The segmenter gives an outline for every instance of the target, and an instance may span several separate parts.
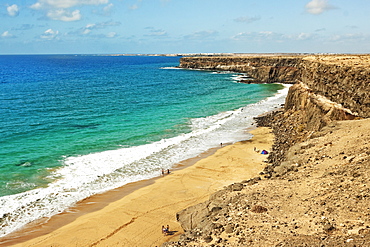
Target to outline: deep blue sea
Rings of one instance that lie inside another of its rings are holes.
[[[288,87],[278,84],[246,84],[238,83],[244,75],[235,73],[177,69],[180,57],[136,56],[50,55],[23,55],[7,56],[0,56],[0,217],[0,237],[7,234],[38,218],[51,216],[65,210],[75,203],[91,195],[113,189],[131,182],[160,176],[161,169],[169,169],[179,162],[196,156],[220,144],[249,139],[251,135],[245,131],[253,123],[253,117],[273,109],[284,103]]]

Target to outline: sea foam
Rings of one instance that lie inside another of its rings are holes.
[[[5,196],[0,198],[0,214],[3,218],[0,222],[0,236],[6,235],[37,219],[54,215],[64,211],[79,201],[92,195],[110,190],[132,182],[160,176],[162,169],[170,169],[177,163],[196,156],[222,143],[231,143],[252,138],[250,134],[245,129],[252,125],[254,117],[279,107],[283,104],[290,85],[286,85],[273,96],[259,102],[232,111],[228,111],[202,118],[188,119],[191,131],[174,137],[143,145],[123,148],[73,157],[68,157],[61,161],[64,165],[51,173],[50,178],[53,182],[45,188],[41,188],[14,195]]]

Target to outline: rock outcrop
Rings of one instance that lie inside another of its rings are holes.
[[[268,83],[293,83],[301,82],[312,94],[316,94],[326,98],[331,101],[341,105],[360,117],[370,117],[370,56],[366,55],[350,56],[345,55],[337,56],[332,55],[324,56],[300,56],[255,56],[233,57],[187,57],[181,58],[180,65],[181,68],[231,71],[243,73],[247,73],[254,81]]]
[[[254,179],[231,185],[211,196],[209,200],[201,204],[189,208],[178,213],[178,218],[186,230],[179,241],[163,244],[167,247],[190,246],[285,246],[293,247],[302,246],[369,246],[370,240],[370,198],[369,194],[370,176],[368,170],[370,163],[370,135],[367,131],[370,127],[370,119],[345,121],[330,124],[320,131],[320,136],[316,137],[294,146],[288,153],[290,164],[285,164],[280,176],[269,179]]]
[[[295,83],[300,73],[298,66],[302,58],[297,56],[287,57],[272,57],[268,56],[262,57],[249,56],[247,57],[187,57],[181,58],[180,65],[181,68],[198,69],[225,71],[230,71],[242,73],[247,73],[250,77],[254,78],[254,82],[273,83],[273,82],[288,83]]]
[[[349,109],[354,113],[361,117],[367,118],[370,117],[370,71],[369,67],[370,63],[370,56],[365,55],[359,56],[346,56],[309,56],[305,58],[301,65],[301,77],[300,81],[313,90],[313,92],[341,105],[345,108]]]
[[[275,141],[264,171],[257,178],[233,184],[211,196],[209,200],[179,212],[177,218],[185,230],[179,241],[163,244],[168,247],[181,246],[369,246],[370,240],[370,190],[370,177],[368,171],[370,164],[370,119],[365,119],[370,117],[370,56],[365,55],[351,56],[342,55],[338,56],[271,56],[182,58],[180,66],[184,68],[219,70],[228,70],[247,74],[254,78],[256,82],[273,82],[294,83],[287,96],[284,108],[256,119],[258,125],[271,127],[275,135]]]

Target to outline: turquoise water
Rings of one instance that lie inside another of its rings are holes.
[[[253,117],[270,110],[283,103],[286,92],[282,84],[238,84],[238,75],[233,73],[218,73],[209,71],[186,70],[174,68],[179,65],[179,57],[50,55],[0,56],[0,137],[0,216],[3,215],[1,235],[5,235],[32,220],[61,212],[76,202],[93,194],[112,189],[130,182],[157,176],[162,168],[170,168],[176,163],[195,156],[221,143],[232,142],[251,138],[245,130],[252,122]]]

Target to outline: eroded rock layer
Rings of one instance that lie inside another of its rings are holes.
[[[349,56],[345,55],[339,56],[330,55],[326,56],[300,56],[269,56],[215,57],[187,57],[181,58],[180,67],[184,68],[218,70],[246,73],[258,82],[271,83],[275,82],[284,83],[292,83],[301,82],[315,94],[321,95],[331,101],[342,105],[361,117],[370,117],[370,55],[365,55]]]

